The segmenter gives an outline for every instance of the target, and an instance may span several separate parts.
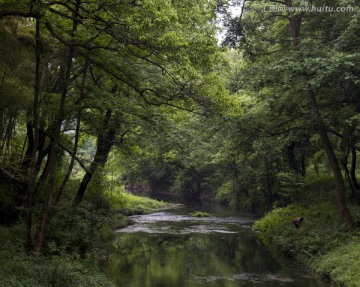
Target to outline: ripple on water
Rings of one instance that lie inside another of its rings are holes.
[[[267,274],[245,273],[241,273],[239,274],[235,274],[228,276],[218,276],[214,275],[208,276],[194,276],[195,281],[199,282],[200,283],[211,283],[222,280],[235,281],[242,281],[254,283],[262,283],[271,281],[284,282],[293,282],[293,280],[289,277],[285,276],[281,274]]]
[[[250,226],[253,222],[253,220],[236,217],[209,217],[199,218],[181,214],[174,214],[167,212],[157,212],[152,214],[142,215],[136,215],[131,217],[134,223],[134,224],[116,231],[120,233],[134,233],[138,232],[151,233],[184,234],[197,233],[205,234],[216,233],[238,233],[241,228]]]
[[[196,222],[209,222],[228,223],[249,224],[254,222],[254,219],[250,219],[235,217],[194,217],[187,215],[178,214],[174,214],[167,212],[157,212],[152,214],[142,215],[136,215],[130,217],[137,223],[145,223],[168,222],[181,222],[185,221]]]
[[[232,234],[240,232],[238,231],[234,231],[228,230],[230,229],[225,226],[217,225],[192,225],[188,227],[187,227],[180,231],[181,234],[199,233],[202,234],[217,233],[221,233]]]

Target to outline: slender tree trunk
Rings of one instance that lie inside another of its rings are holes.
[[[44,240],[45,235],[45,231],[47,227],[49,221],[51,208],[52,206],[53,189],[55,181],[56,163],[57,149],[52,148],[49,157],[49,164],[48,168],[49,172],[49,176],[47,182],[46,190],[46,194],[43,211],[42,218],[37,234],[37,238],[35,243],[34,250],[33,250],[36,255],[40,255],[42,248]],[[56,139],[50,144],[56,144],[58,140]],[[54,137],[58,139],[58,136]]]
[[[49,172],[50,156],[48,155],[45,165],[39,178],[37,182],[36,183],[34,193],[35,197],[37,197],[38,196],[40,192],[43,188],[46,182],[47,177],[48,179]],[[36,173],[37,176],[37,171],[35,171]]]
[[[305,83],[307,90],[309,107],[313,118],[315,122],[324,148],[328,158],[331,169],[333,173],[335,184],[335,190],[336,204],[339,211],[341,217],[345,223],[349,228],[354,228],[355,224],[350,212],[347,207],[345,197],[346,191],[344,182],[339,163],[330,140],[328,136],[327,129],[322,120],[320,113],[319,108],[316,101],[316,97],[313,91],[309,86],[309,79],[305,78]]]
[[[351,198],[354,198],[356,193],[356,192],[353,186],[349,172],[348,166],[347,165],[347,161],[343,161],[342,164],[344,169],[345,175],[345,179],[347,179],[349,187],[351,188],[352,193]]]
[[[4,129],[3,133],[2,140],[0,140],[0,150],[2,154],[2,157],[5,158],[10,159],[9,154],[10,156],[10,146],[13,133],[13,130],[14,124],[16,120],[16,115],[11,113],[10,109],[7,114],[7,115],[3,116],[8,119],[3,124]]]
[[[32,125],[28,124],[28,135],[29,147],[31,147],[31,152],[29,152],[30,160],[29,165],[30,165],[28,173],[29,175],[29,181],[27,185],[27,210],[26,223],[25,246],[26,250],[30,251],[32,246],[32,232],[33,210],[35,196],[34,193],[35,177],[36,157],[36,153],[38,149],[39,139],[39,99],[40,95],[41,73],[40,65],[41,63],[41,54],[40,31],[40,20],[38,17],[36,20],[36,41],[35,60],[36,64],[35,73],[35,88],[33,106],[33,121]]]
[[[350,176],[353,187],[355,191],[355,196],[359,194],[360,188],[360,186],[357,179],[356,174],[357,157],[355,145],[352,142],[350,146],[351,154],[351,159]]]
[[[93,161],[89,169],[85,174],[78,189],[77,193],[73,201],[73,205],[79,205],[82,201],[84,195],[88,185],[90,182],[94,174],[99,167],[103,167],[106,163],[109,154],[114,142],[116,131],[118,127],[115,124],[111,125],[110,121],[112,113],[112,111],[108,110],[105,115],[103,122],[102,129],[99,133],[97,143],[97,148],[95,156]]]
[[[45,138],[46,136],[44,132],[39,129],[39,134],[38,143],[39,141],[38,148],[38,153],[37,160],[35,168],[35,174],[37,175],[39,172],[41,168],[42,163],[44,159],[48,154],[50,149],[50,148],[49,144],[44,150],[45,142]]]
[[[86,61],[84,68],[84,69],[80,91],[80,95],[77,104],[78,104],[77,121],[75,134],[74,139],[74,145],[69,166],[61,185],[56,199],[56,203],[59,203],[68,181],[72,172],[75,161],[77,151],[78,147],[80,131],[80,127],[82,111],[82,107],[81,107],[83,99],[84,99],[85,83],[88,66],[88,62]]]
[[[317,175],[319,175],[319,167],[317,162],[314,162],[313,167],[314,165],[314,169]]]
[[[306,90],[309,109],[316,126],[325,151],[326,152],[333,175],[335,184],[335,190],[336,204],[342,219],[349,228],[354,228],[355,224],[350,212],[347,207],[345,198],[346,190],[339,163],[328,135],[327,129],[322,119],[316,97],[315,93],[312,88],[308,76],[303,76],[304,85]],[[295,50],[299,50],[300,40],[300,30],[303,14],[289,15],[290,29],[293,43]],[[285,2],[288,7],[292,7],[292,0],[286,0]]]
[[[33,115],[35,114],[30,115],[30,112],[28,112],[27,117],[27,124],[26,126],[27,132],[26,136],[27,140],[27,148],[24,156],[21,163],[21,168],[22,172],[25,176],[25,180],[16,188],[14,196],[14,201],[17,207],[24,207],[27,203],[27,197],[29,182],[33,179],[33,175],[31,172],[31,164],[33,159],[33,155],[35,151],[35,147],[34,142],[35,141],[33,124],[34,120]],[[32,119],[29,118],[32,117]]]
[[[349,185],[352,191],[352,196],[350,197],[355,197],[355,190],[352,183],[349,170],[348,167],[348,158],[350,150],[350,147],[349,147],[346,154],[341,162],[341,163],[343,166],[345,174],[345,179],[347,179]]]

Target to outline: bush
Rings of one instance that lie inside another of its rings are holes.
[[[79,206],[74,207],[70,205],[61,205],[55,207],[49,227],[46,236],[47,248],[46,252],[53,255],[58,255],[62,253],[77,254],[84,258],[88,256],[99,257],[105,256],[111,248],[111,243],[114,237],[114,232],[117,222],[117,217],[114,211],[100,204],[96,204],[86,201]]]
[[[0,280],[1,286],[12,287],[46,287],[50,286],[55,287],[112,287],[116,286],[108,280],[93,264],[85,264],[78,261],[56,257],[47,258],[43,257],[37,258],[31,256],[19,255],[9,260],[0,260],[1,267],[0,272]]]

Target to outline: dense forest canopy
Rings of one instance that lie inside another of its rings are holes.
[[[360,193],[360,185],[357,178],[357,153],[359,149],[360,33],[360,14],[354,1],[297,1],[293,0],[275,1],[146,0],[60,1],[2,1],[0,5],[0,187],[0,208],[2,224],[8,224],[17,218],[26,222],[25,247],[37,254],[42,252],[54,207],[69,204],[75,208],[83,203],[84,198],[104,193],[109,187],[126,185],[128,189],[173,193],[213,199],[252,211],[265,212],[276,206],[282,206],[315,198],[336,203],[342,219],[349,228],[355,227],[355,222],[346,204],[348,197],[358,204]],[[345,12],[331,13],[295,11],[288,8],[306,5],[340,7],[354,7]],[[226,31],[222,46],[218,46],[217,25],[221,18]],[[269,6],[283,5],[281,9],[268,10]],[[235,17],[232,8],[240,12]]]

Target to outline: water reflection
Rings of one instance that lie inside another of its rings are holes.
[[[120,230],[115,245],[118,251],[110,260],[108,270],[110,276],[119,286],[128,287],[176,287],[221,286],[225,287],[246,286],[268,286],[317,287],[324,286],[322,282],[317,281],[306,273],[293,266],[284,258],[275,256],[264,246],[256,235],[249,227],[251,224],[252,218],[220,216],[209,218],[193,218],[186,213],[160,212],[156,214],[134,217],[135,224],[125,229]]]

